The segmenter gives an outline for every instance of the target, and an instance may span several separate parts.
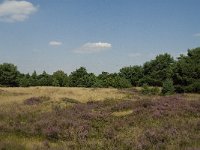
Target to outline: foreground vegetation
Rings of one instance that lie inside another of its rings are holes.
[[[28,88],[0,88],[0,149],[17,149],[21,150],[26,149],[38,150],[53,149],[61,150],[68,149],[136,149],[140,150],[147,149],[199,149],[200,147],[200,95],[196,94],[183,94],[168,96],[161,96],[141,95],[140,88],[119,90],[115,89],[99,89],[93,88],[89,89],[81,88],[66,88],[44,87],[32,87]]]
[[[49,86],[72,87],[95,87],[104,88],[102,87],[126,88],[134,86],[141,86],[145,85],[162,87],[162,86],[167,88],[170,87],[169,91],[163,90],[163,94],[176,92],[177,93],[189,93],[191,92],[200,93],[200,48],[195,48],[188,51],[187,55],[182,55],[176,60],[169,54],[162,54],[157,56],[152,60],[147,62],[142,66],[133,66],[125,67],[121,68],[118,73],[113,73],[103,72],[97,76],[93,73],[88,73],[86,68],[82,67],[72,72],[68,75],[63,71],[59,70],[55,72],[51,75],[47,74],[45,71],[41,74],[37,74],[35,70],[32,75],[20,73],[17,69],[17,67],[12,64],[5,63],[0,65],[0,86],[9,86],[13,87],[18,86],[22,87],[37,86]]]

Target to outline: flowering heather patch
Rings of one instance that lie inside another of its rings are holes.
[[[24,104],[29,105],[37,105],[46,101],[50,100],[50,98],[45,96],[41,96],[43,97],[33,97],[29,98],[24,101]]]
[[[0,107],[0,116],[5,116],[0,119],[0,131],[2,135],[13,134],[23,137],[39,137],[44,141],[45,141],[41,149],[53,149],[52,143],[62,143],[57,145],[61,149],[136,149],[140,150],[147,149],[191,149],[200,148],[200,101],[187,101],[183,95],[177,95],[173,96],[161,97],[156,100],[144,99],[136,101],[128,100],[118,100],[108,99],[104,101],[90,101],[86,103],[74,103],[68,107],[61,107],[51,102],[52,107],[51,111],[43,111],[39,104],[46,100],[39,98],[31,98],[23,102],[27,105],[16,104],[14,109],[10,109],[9,111],[3,111],[3,107]],[[129,115],[116,116],[112,113],[127,111],[130,110]],[[38,112],[33,110],[38,109]]]

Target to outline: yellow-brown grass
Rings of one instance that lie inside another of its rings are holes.
[[[130,114],[134,111],[132,110],[124,110],[126,111],[121,111],[113,112],[112,115],[118,117],[122,117]]]
[[[6,117],[0,121],[0,126],[2,129],[6,128],[5,132],[0,133],[0,145],[5,143],[9,145],[14,149],[16,144],[23,145],[27,149],[47,149],[44,145],[48,144],[53,149],[65,149],[71,145],[77,145],[76,141],[71,140],[67,141],[63,141],[60,138],[57,142],[45,139],[46,133],[41,136],[35,136],[38,132],[34,131],[36,134],[32,134],[30,137],[25,135],[20,135],[10,126],[13,122],[19,124],[21,128],[26,123],[30,126],[35,127],[35,125],[31,125],[32,122],[24,122],[20,117],[25,116],[32,117],[32,115],[36,116],[36,121],[40,122],[46,119],[44,116],[41,120],[38,116],[43,115],[46,113],[52,115],[51,111],[55,111],[64,108],[70,108],[72,104],[76,108],[85,107],[92,110],[86,112],[83,108],[84,117],[94,115],[101,116],[103,113],[105,118],[101,120],[97,119],[97,120],[88,121],[89,123],[94,125],[94,128],[91,124],[92,131],[99,129],[95,132],[90,132],[98,138],[92,138],[82,143],[87,142],[87,144],[100,145],[99,147],[103,146],[103,141],[100,134],[105,132],[106,136],[111,137],[117,135],[117,139],[122,139],[126,141],[134,141],[134,144],[140,144],[141,138],[145,138],[146,127],[153,128],[157,128],[163,132],[161,124],[168,123],[160,118],[152,118],[152,115],[163,115],[166,113],[172,113],[172,110],[176,113],[179,112],[185,113],[189,107],[182,104],[182,101],[173,103],[173,96],[169,102],[170,96],[164,97],[158,95],[154,96],[148,95],[143,95],[139,92],[140,88],[125,89],[121,90],[110,88],[84,88],[38,87],[30,87],[28,88],[0,88],[0,108],[1,116],[5,115]],[[169,126],[176,124],[177,128],[180,123],[187,126],[183,129],[189,129],[186,124],[184,120],[189,119],[186,121],[193,123],[193,125],[198,125],[197,122],[199,118],[195,118],[197,110],[190,117],[182,118],[182,115],[177,117],[180,121],[178,123],[170,117]],[[80,102],[85,103],[89,101],[102,101],[108,99],[110,100],[101,106],[97,103],[99,106],[98,110],[94,110],[90,108],[86,105],[92,106],[93,103],[85,104],[81,104],[76,107],[75,102]],[[49,97],[51,100],[43,101],[39,104],[33,105],[23,103],[33,97]],[[181,99],[189,100],[200,100],[200,94],[181,94]],[[149,109],[154,112],[154,108],[148,107],[144,108],[145,104],[148,106],[149,99],[156,106],[155,110],[158,110],[158,114],[149,114],[148,108]],[[160,103],[154,103],[154,100],[165,99],[172,108],[167,106],[164,101]],[[131,105],[128,100],[131,100],[133,103],[138,105],[138,107],[126,107]],[[156,130],[152,132],[155,132],[156,138],[160,138],[161,134]],[[56,115],[54,117],[57,123],[60,121]],[[139,106],[140,108],[138,114],[134,114]],[[166,108],[166,109],[159,111],[160,106]],[[140,101],[144,101],[141,103],[134,103],[133,101]],[[110,121],[110,122],[104,124],[104,119]],[[51,121],[51,119],[47,117],[46,122]],[[28,133],[26,127],[22,129]],[[7,133],[6,125],[10,131]],[[179,103],[185,108],[179,107]],[[190,134],[189,130],[187,130],[186,134]],[[128,101],[127,105],[121,106]],[[114,100],[121,100],[118,106],[118,101]],[[197,108],[193,103],[192,107]],[[115,107],[110,108],[110,104]],[[178,107],[173,107],[174,103]],[[16,113],[19,118],[15,117]],[[66,120],[71,118],[65,117]],[[75,122],[77,120],[70,119]],[[79,118],[84,123],[83,119]],[[194,131],[191,135],[196,133]],[[69,112],[73,110],[71,108]],[[178,111],[182,109],[184,111]],[[161,112],[165,110],[165,113]],[[12,119],[6,119],[10,117]],[[179,129],[182,129],[181,125]],[[18,126],[17,129],[21,129]],[[107,130],[104,130],[105,126]],[[78,136],[75,133],[74,136]],[[167,148],[172,150],[173,148]]]
[[[0,104],[3,104],[13,102],[18,102],[20,103],[27,99],[31,97],[48,96],[53,101],[57,101],[61,99],[62,98],[68,98],[77,100],[84,103],[90,101],[99,101],[107,99],[123,99],[127,97],[127,93],[123,93],[116,89],[110,88],[81,88],[55,87],[33,87],[23,88],[19,87],[21,88],[0,88]]]

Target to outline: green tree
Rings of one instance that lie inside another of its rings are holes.
[[[162,94],[165,95],[170,95],[174,93],[175,89],[173,84],[173,80],[171,79],[166,79],[163,83],[162,90]]]
[[[38,76],[38,80],[37,81],[39,86],[51,86],[53,82],[53,78],[48,74],[44,71],[43,72],[43,73],[39,75]]]
[[[65,72],[61,70],[57,70],[59,71],[54,72],[52,76],[54,81],[54,86],[56,81],[57,82],[57,86],[63,87],[68,85],[68,78],[67,74],[63,73]]]
[[[106,72],[101,72],[103,73],[98,76],[98,80],[97,80],[101,87],[107,87],[122,88],[126,88],[131,87],[131,83],[125,78],[116,73],[112,73],[110,74]]]
[[[113,79],[111,86],[115,88],[130,88],[131,86],[131,82],[125,78],[118,75],[118,76],[113,77],[112,81]]]
[[[198,48],[192,49],[190,50],[189,48],[187,55],[180,55],[174,69],[174,74],[173,78],[175,86],[176,85],[179,85],[176,87],[180,87],[180,86],[184,87],[186,92],[200,92],[198,89],[200,89],[199,85],[200,75],[200,47]]]
[[[102,73],[98,75],[96,85],[98,84],[99,87],[109,87],[111,83],[111,81],[109,79],[110,74],[107,72],[102,72]]]
[[[59,81],[55,78],[53,78],[52,86],[58,86],[59,87],[60,86]]]
[[[93,87],[95,84],[97,80],[97,78],[93,73],[89,73],[89,74],[83,76],[79,83],[79,86],[84,87]]]
[[[186,56],[182,55],[179,57],[174,70],[174,80],[175,84],[179,84],[187,86],[188,85],[194,82],[199,79],[200,79],[200,48],[196,48],[194,49],[188,50],[188,52]]]
[[[29,87],[30,85],[30,75],[29,77],[27,76],[22,76],[24,77],[21,77],[18,79],[18,83],[20,87]]]
[[[38,86],[39,85],[38,80],[38,76],[36,71],[34,71],[31,76],[29,80],[30,84],[30,86]]]
[[[16,66],[12,64],[8,63],[3,63],[5,64],[0,64],[0,85],[7,86],[18,86],[17,80],[18,74],[19,76],[19,71],[18,71]]]
[[[164,53],[166,54],[163,54],[156,56],[156,58],[148,62],[147,62],[143,65],[144,73],[144,78],[147,83],[147,84],[157,86],[162,86],[162,81],[166,80],[167,78],[171,78],[173,75],[173,67],[175,62],[173,58],[170,54]]]
[[[121,76],[125,78],[134,86],[138,86],[139,85],[139,81],[142,77],[143,79],[143,68],[140,66],[130,66],[128,67],[124,67],[121,69],[120,70],[120,74],[119,72],[120,76]]]
[[[69,76],[69,86],[74,87],[83,86],[84,78],[84,76],[88,75],[86,68],[82,67],[78,68],[80,69],[76,69],[76,71],[73,71]]]

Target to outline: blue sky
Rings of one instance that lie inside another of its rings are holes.
[[[30,0],[16,1],[0,0],[0,63],[7,62],[16,64],[19,70],[24,73],[36,71],[41,72],[45,69],[49,74],[62,68],[67,74],[81,66],[85,66],[89,72],[100,73],[103,71],[116,72],[124,66],[135,65],[141,65],[145,62],[153,58],[157,55],[166,52],[171,54],[175,57],[182,53],[186,52],[188,48],[200,47],[200,0],[47,0]]]

